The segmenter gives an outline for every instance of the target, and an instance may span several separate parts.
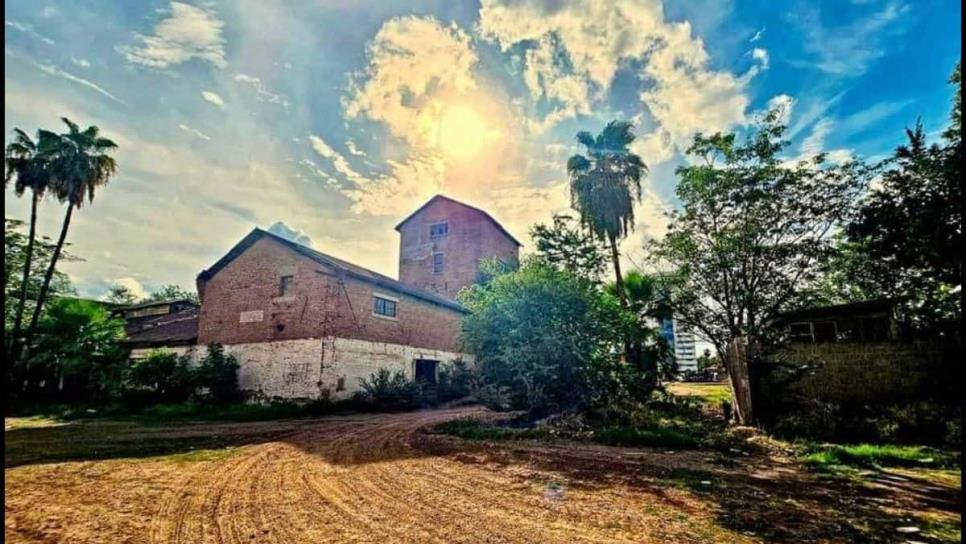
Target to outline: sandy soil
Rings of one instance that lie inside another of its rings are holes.
[[[385,415],[359,415],[251,424],[196,424],[174,428],[145,428],[142,432],[177,440],[184,434],[225,433],[249,444],[231,449],[154,457],[25,464],[5,469],[5,535],[8,542],[305,543],[312,542],[399,543],[704,542],[849,542],[856,539],[858,523],[881,511],[878,501],[861,501],[848,489],[830,491],[785,459],[751,457],[730,461],[710,451],[673,452],[636,450],[567,443],[472,443],[424,431],[436,423],[470,414],[492,417],[476,407]],[[875,498],[902,512],[902,502],[885,491],[876,491]],[[957,506],[953,498],[936,497],[938,516]]]

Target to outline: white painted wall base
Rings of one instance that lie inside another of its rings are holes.
[[[403,371],[411,380],[414,376],[414,360],[419,359],[437,360],[443,365],[461,358],[466,361],[473,361],[473,355],[369,341],[329,337],[270,342],[225,345],[225,351],[236,356],[239,362],[239,387],[255,400],[272,399],[318,399],[327,397],[334,400],[345,399],[360,389],[360,378],[367,378],[380,368]],[[203,357],[206,351],[205,346],[196,346],[191,349],[184,347],[164,348],[182,354],[188,352],[194,361]],[[131,358],[143,357],[149,350],[132,350]]]

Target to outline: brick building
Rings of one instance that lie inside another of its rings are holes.
[[[459,335],[465,309],[453,299],[456,291],[477,281],[479,260],[493,256],[507,262],[517,262],[519,243],[486,212],[438,195],[400,223],[400,281],[320,252],[256,227],[223,257],[198,275],[197,284],[201,305],[197,318],[197,346],[218,342],[240,359],[239,386],[256,398],[343,398],[359,388],[359,380],[382,367],[402,370],[413,379],[434,380],[439,365],[470,356],[460,352]],[[181,346],[179,352],[196,352],[198,348]],[[164,335],[163,326],[153,334]]]
[[[487,258],[496,258],[508,264],[517,262],[520,243],[501,225],[486,212],[438,194],[397,225],[396,229],[400,234],[399,278],[403,283],[453,298],[462,287],[473,284],[478,280],[480,260]]]

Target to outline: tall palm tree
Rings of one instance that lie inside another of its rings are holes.
[[[641,158],[629,150],[629,145],[635,139],[630,122],[612,121],[596,137],[585,131],[578,132],[576,138],[586,149],[587,155],[576,154],[568,160],[567,169],[569,174],[572,207],[578,212],[582,223],[597,239],[604,240],[609,244],[616,278],[616,289],[621,305],[626,308],[627,300],[619,261],[618,240],[625,238],[634,227],[634,204],[640,200],[642,195],[641,180],[647,174],[648,168]]]
[[[50,184],[50,172],[49,165],[51,154],[56,148],[59,138],[56,134],[43,130],[39,130],[36,142],[21,129],[15,127],[13,141],[5,147],[5,188],[13,181],[15,195],[20,197],[29,189],[31,193],[31,214],[21,282],[15,313],[14,323],[9,345],[10,354],[16,353],[15,346],[19,341],[21,334],[36,235],[37,209],[39,204]]]
[[[116,171],[117,163],[109,154],[118,148],[113,141],[99,136],[99,129],[95,125],[81,131],[77,125],[66,118],[61,118],[68,127],[68,132],[58,136],[57,150],[52,153],[50,162],[51,182],[50,189],[59,201],[68,203],[60,234],[49,263],[25,338],[26,350],[30,350],[30,342],[37,325],[61,251],[65,242],[74,209],[82,206],[86,197],[89,203],[93,200],[96,188],[106,184]]]

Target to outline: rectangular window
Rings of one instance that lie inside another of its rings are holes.
[[[813,342],[813,337],[811,323],[804,322],[802,323],[792,323],[790,326],[790,334],[792,342],[807,343]]]
[[[373,313],[376,315],[388,317],[396,317],[396,301],[378,296],[374,296],[374,304]]]
[[[444,237],[448,235],[448,222],[443,222],[430,225],[430,239],[436,239]]]
[[[444,265],[444,253],[433,253],[433,274],[439,275],[443,273]]]
[[[291,287],[294,277],[291,275],[285,275],[280,277],[279,290],[279,296],[285,296],[289,291]]]

